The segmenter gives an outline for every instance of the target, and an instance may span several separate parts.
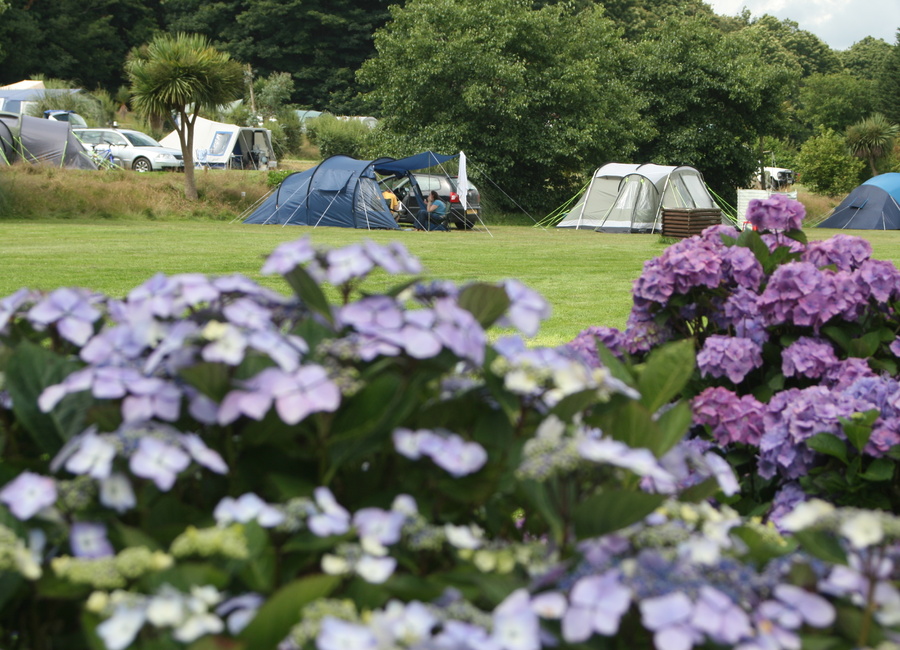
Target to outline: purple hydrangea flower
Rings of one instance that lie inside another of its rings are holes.
[[[621,583],[621,574],[616,570],[610,570],[601,575],[585,577],[577,581],[570,592],[570,604],[562,619],[562,634],[567,643],[579,643],[587,640],[594,633],[610,636],[615,635],[618,631],[621,619],[631,605],[631,590]]]
[[[805,207],[799,201],[793,200],[782,194],[774,194],[766,199],[753,199],[749,202],[746,216],[749,223],[754,227],[762,231],[779,232],[797,230],[801,230],[805,213]]]
[[[360,624],[347,622],[327,615],[322,621],[316,641],[317,650],[346,650],[350,648],[357,650],[376,650],[379,646],[378,640],[369,628]]]
[[[830,343],[822,339],[810,337],[802,337],[782,350],[782,372],[787,377],[797,377],[820,378],[826,375],[828,371],[839,362]]]
[[[890,261],[866,260],[855,274],[856,281],[863,289],[866,295],[871,297],[880,302],[886,302],[897,299],[900,294],[900,272]]]
[[[413,431],[401,428],[395,430],[393,434],[395,449],[403,456],[415,460],[425,456],[431,458],[433,462],[453,476],[460,477],[477,472],[487,462],[487,454],[483,447],[476,442],[466,441],[456,434],[443,430],[423,430]]]
[[[352,522],[358,531],[361,538],[373,540],[384,546],[395,544],[400,540],[402,528],[407,519],[406,515],[401,512],[393,510],[389,511],[379,508],[372,507],[359,510],[353,514]]]
[[[164,492],[170,490],[178,474],[190,465],[190,456],[178,447],[148,436],[144,436],[139,440],[137,449],[130,458],[130,469],[134,475],[153,480],[157,487]]]
[[[76,522],[72,524],[70,535],[70,546],[74,557],[89,558],[107,557],[116,553],[107,537],[107,530],[105,525],[100,523]]]
[[[330,250],[325,255],[325,280],[335,286],[341,285],[356,279],[364,278],[375,266],[370,257],[365,254],[364,247],[360,244],[353,244],[343,248]]]
[[[750,339],[761,345],[769,340],[769,336],[764,319],[762,316],[757,302],[759,298],[758,294],[743,287],[738,287],[728,297],[716,317],[718,326],[725,329],[733,326],[736,336]]]
[[[873,251],[870,243],[863,238],[841,234],[837,234],[826,240],[809,242],[800,259],[812,263],[819,268],[834,266],[837,270],[852,271],[861,267],[863,263],[870,259]]]
[[[732,246],[724,249],[722,256],[724,265],[723,270],[726,276],[731,278],[735,285],[754,291],[758,290],[764,276],[763,267],[751,250],[742,246]]]
[[[718,335],[714,335],[707,338],[697,356],[697,364],[703,376],[726,377],[735,384],[740,383],[748,373],[762,365],[761,346],[750,339]]]
[[[24,288],[22,288],[12,294],[0,299],[0,332],[3,332],[7,325],[22,307],[36,300],[39,296],[38,292]]]
[[[792,481],[783,484],[773,498],[772,507],[768,515],[768,521],[772,523],[779,531],[784,532],[780,524],[782,518],[789,514],[800,503],[807,501],[809,497],[801,487],[799,483]]]
[[[691,625],[697,630],[704,633],[715,643],[728,646],[732,646],[751,633],[750,619],[743,609],[728,596],[720,591],[708,585],[702,585],[691,616]]]
[[[881,457],[887,454],[893,446],[900,444],[900,417],[895,417],[882,420],[878,420],[873,427],[872,433],[864,450],[865,454],[875,457]]]
[[[316,252],[308,236],[294,241],[281,244],[267,258],[261,270],[262,275],[269,275],[273,274],[286,275],[295,268],[311,261],[316,257]]]
[[[314,496],[317,512],[308,518],[307,525],[312,532],[319,537],[327,537],[333,535],[342,535],[350,529],[351,521],[350,513],[338,503],[333,494],[327,487],[319,487],[314,490]]]
[[[370,240],[364,240],[363,249],[374,264],[391,274],[417,274],[422,273],[423,268],[419,259],[411,255],[405,247],[398,242],[392,242],[386,246],[380,245]]]
[[[82,346],[93,336],[94,324],[101,316],[100,312],[92,304],[97,298],[85,290],[69,288],[61,288],[52,292],[32,307],[26,316],[36,327],[43,328],[54,323],[60,335],[65,339],[77,345]]]
[[[245,383],[245,390],[234,390],[229,392],[223,400],[219,412],[219,424],[229,424],[242,415],[261,420],[273,403],[281,419],[288,424],[296,424],[314,412],[334,412],[340,404],[341,392],[337,385],[330,379],[326,370],[319,365],[306,365],[293,372],[286,372],[278,368],[267,368]]]
[[[538,331],[541,321],[545,320],[550,317],[551,311],[550,305],[541,295],[517,280],[504,280],[502,284],[510,300],[510,305],[505,315],[497,321],[499,327],[516,327],[524,336],[533,337]]]
[[[602,367],[597,350],[597,344],[601,343],[615,356],[620,359],[624,357],[625,341],[625,334],[614,328],[594,326],[582,331],[571,341],[564,346],[577,354],[592,368]]]
[[[29,519],[43,509],[54,504],[57,499],[57,490],[55,481],[51,478],[39,475],[25,470],[0,490],[0,502],[4,503],[17,518],[24,521]]]
[[[229,497],[224,497],[218,504],[214,510],[213,515],[217,523],[222,526],[235,522],[246,523],[253,521],[257,522],[261,527],[270,528],[280,525],[285,519],[285,515],[280,511],[264,501],[253,492],[242,495],[236,499]]]
[[[681,591],[676,591],[665,595],[642,600],[639,604],[642,623],[646,629],[654,633],[654,644],[657,650],[689,650],[696,644],[702,641],[702,636],[691,624],[693,605],[689,597]]]

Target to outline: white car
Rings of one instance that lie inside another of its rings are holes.
[[[121,167],[139,172],[166,170],[184,171],[184,165],[182,151],[165,147],[149,136],[141,132],[127,129],[99,128],[88,128],[84,129],[72,129],[85,148],[102,154],[107,151],[111,152],[115,163]]]

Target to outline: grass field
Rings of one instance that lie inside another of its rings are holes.
[[[591,324],[623,328],[631,305],[631,288],[645,261],[660,254],[666,245],[658,235],[611,234],[531,227],[531,218],[484,211],[487,228],[469,232],[364,231],[347,229],[242,225],[239,216],[266,193],[265,173],[219,171],[198,174],[199,202],[191,203],[183,200],[183,176],[176,174],[103,173],[45,169],[28,165],[5,168],[0,175],[0,297],[23,287],[50,289],[61,286],[79,286],[120,297],[156,273],[243,274],[267,286],[287,292],[283,280],[259,275],[264,257],[282,242],[309,235],[318,246],[338,247],[367,238],[380,242],[399,241],[423,261],[427,277],[457,281],[519,279],[549,299],[554,313],[533,342],[553,346],[571,339]],[[900,232],[852,232],[871,240],[876,258],[900,263]],[[807,195],[801,196],[810,216],[826,213],[836,200]],[[392,280],[385,276],[372,278],[372,289],[385,288]],[[808,229],[810,238],[827,238],[836,231]]]
[[[533,342],[549,346],[567,341],[590,325],[624,326],[631,303],[631,285],[640,272],[644,261],[657,255],[666,247],[657,235],[604,234],[591,232],[512,226],[490,226],[488,231],[433,233],[409,231],[387,232],[326,228],[251,226],[236,223],[167,222],[80,221],[0,222],[0,295],[6,295],[23,286],[47,290],[61,286],[81,286],[119,297],[157,272],[169,274],[196,272],[217,275],[238,272],[277,290],[288,290],[281,279],[259,275],[263,258],[280,243],[309,235],[317,246],[340,246],[368,238],[378,242],[399,241],[424,262],[427,276],[455,281],[519,279],[546,297],[553,305],[553,315]],[[854,232],[871,240],[877,258],[900,263],[900,232]],[[807,232],[811,238],[827,238],[835,231],[814,229]],[[391,280],[385,276],[373,280],[374,289],[387,286]]]

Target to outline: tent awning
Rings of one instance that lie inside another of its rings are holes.
[[[449,155],[444,155],[436,154],[430,151],[427,151],[416,155],[401,159],[382,159],[374,161],[373,167],[374,171],[380,174],[404,174],[410,171],[424,169],[435,166],[456,158],[459,154]]]

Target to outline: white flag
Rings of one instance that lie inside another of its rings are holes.
[[[467,207],[467,194],[469,187],[466,171],[466,157],[464,152],[460,151],[459,158],[459,168],[457,180],[457,195],[464,211]]]

